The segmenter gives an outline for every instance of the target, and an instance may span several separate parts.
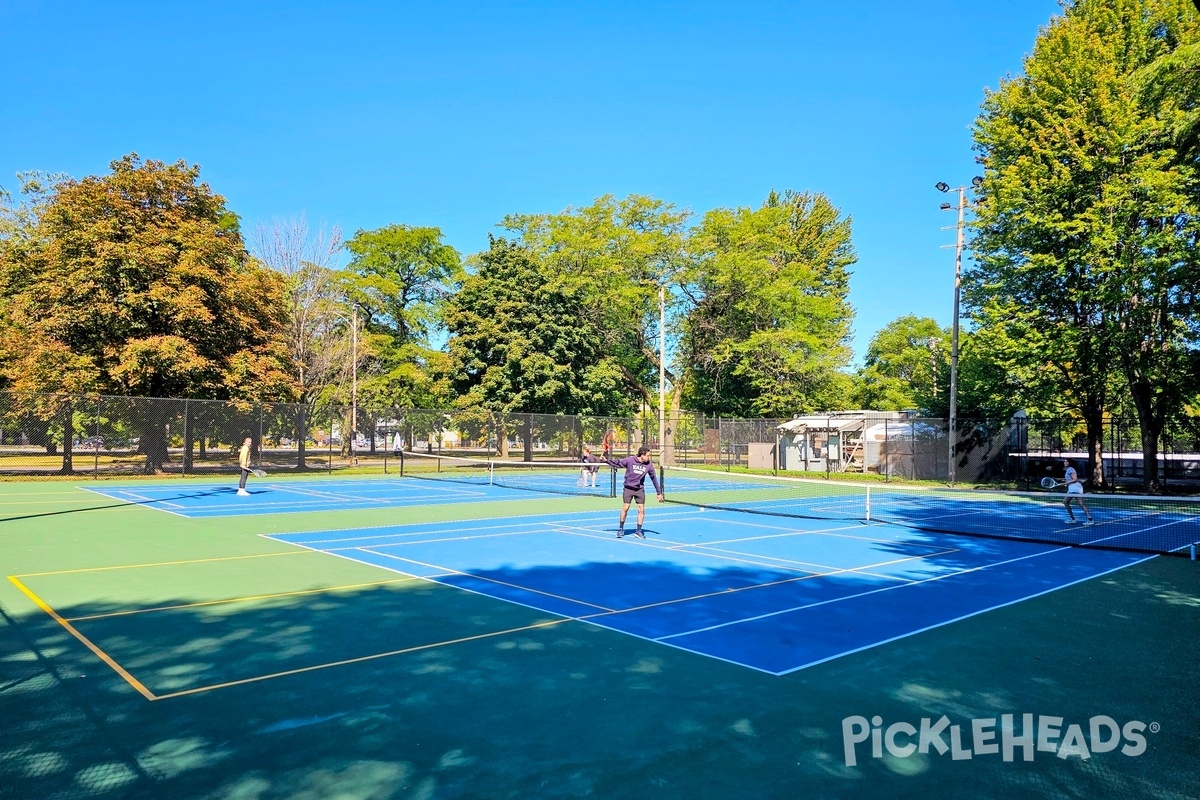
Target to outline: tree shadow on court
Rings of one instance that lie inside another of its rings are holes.
[[[1194,565],[1175,560],[1164,568],[1156,562],[1056,593],[1053,601],[1026,603],[780,677],[454,588],[419,582],[201,606],[185,589],[140,605],[98,600],[54,609],[160,699],[149,701],[46,614],[32,609],[0,618],[0,701],[6,726],[0,773],[5,796],[28,798],[502,798],[748,798],[932,796],[1181,796],[1194,777],[1196,691],[1185,630],[1194,630],[1200,595]],[[875,759],[862,747],[857,768],[844,765],[841,720],[855,714],[914,722],[944,713],[969,726],[971,718],[1023,712],[1058,715],[1083,722],[1100,712],[1123,721],[1161,712],[1164,735],[1141,760],[1109,754],[1085,762],[1039,753],[1034,764],[1004,763],[999,757]],[[529,585],[612,586],[614,591],[711,587],[746,577],[736,570],[700,575],[664,561],[620,573],[603,564],[517,570],[508,576]]]

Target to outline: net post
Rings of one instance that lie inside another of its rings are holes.
[[[494,485],[495,467],[495,462],[490,460],[487,462],[488,468],[488,485]]]
[[[1191,544],[1189,550],[1190,548],[1190,560],[1195,561],[1197,560],[1197,549],[1195,544]]]
[[[865,521],[870,523],[871,519],[870,487],[869,484],[866,488],[865,515]]]
[[[398,454],[399,466],[399,474],[402,478],[405,473],[405,462],[404,453],[402,449]]]

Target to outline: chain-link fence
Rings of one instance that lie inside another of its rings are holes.
[[[687,412],[671,415],[665,422],[661,442],[657,417],[652,412],[629,418],[492,412],[486,409],[430,410],[331,405],[9,393],[0,395],[0,474],[33,475],[217,474],[236,471],[238,449],[245,438],[251,439],[255,463],[272,472],[336,471],[358,466],[394,470],[401,450],[525,461],[576,459],[585,446],[623,456],[648,446],[658,460],[668,464],[815,473],[872,473],[888,478],[948,480],[952,458],[955,480],[966,483],[997,480],[1031,482],[1061,470],[1062,458],[1071,458],[1086,478],[1091,470],[1084,427],[1074,420],[1031,420],[1020,416],[1004,422],[957,420],[954,451],[946,421],[889,413],[841,412],[782,419],[732,419]],[[1200,489],[1200,419],[1170,426],[1159,441],[1158,475],[1162,482]],[[1141,433],[1135,421],[1107,421],[1102,445],[1106,484],[1141,484],[1144,473]]]

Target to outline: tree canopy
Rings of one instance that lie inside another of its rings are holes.
[[[948,397],[948,368],[951,346],[951,332],[930,318],[923,318],[909,314],[896,319],[875,334],[867,349],[864,366],[858,376],[859,386],[858,403],[863,409],[892,410],[918,409],[932,415],[947,402],[943,399]]]
[[[841,371],[850,361],[849,338],[853,311],[848,302],[850,267],[856,259],[851,241],[850,222],[823,195],[791,192],[771,193],[761,208],[717,209],[705,215],[690,243],[693,258],[681,282],[687,306],[681,350],[684,364],[683,397],[690,408],[728,415],[783,415],[834,407],[849,394],[849,377]]]
[[[479,255],[475,270],[463,278],[459,289],[449,301],[446,312],[450,374],[449,382],[461,408],[476,406],[499,412],[553,413],[603,413],[606,409],[595,406],[611,401],[612,375],[603,365],[602,342],[597,329],[579,314],[585,298],[579,287],[566,280],[546,274],[527,250],[510,240],[493,238],[487,251]]]
[[[57,183],[42,206],[29,237],[8,237],[0,251],[0,293],[5,298],[2,332],[3,369],[12,389],[22,392],[94,392],[152,397],[290,399],[294,385],[288,373],[282,279],[247,256],[235,219],[221,197],[199,181],[199,167],[142,160],[133,154],[111,163],[111,174]]]
[[[1192,166],[1174,157],[1175,116],[1146,105],[1136,86],[1139,72],[1197,36],[1196,15],[1180,0],[1079,1],[1042,31],[1025,65],[1025,75],[1006,81],[987,100],[974,134],[985,174],[978,210],[977,267],[965,276],[965,301],[980,333],[981,357],[1009,365],[1021,378],[1017,385],[1033,401],[1058,397],[1063,411],[1076,412],[1086,423],[1094,476],[1102,476],[1100,453],[1103,420],[1118,391],[1131,399],[1141,422],[1148,489],[1157,489],[1157,442],[1167,418],[1180,410],[1184,387],[1195,385],[1193,353],[1196,339],[1197,236],[1196,177]]]

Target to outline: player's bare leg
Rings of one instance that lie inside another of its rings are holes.
[[[623,537],[626,518],[631,504],[627,502],[623,506],[620,515],[619,525],[617,534],[617,538]]]

